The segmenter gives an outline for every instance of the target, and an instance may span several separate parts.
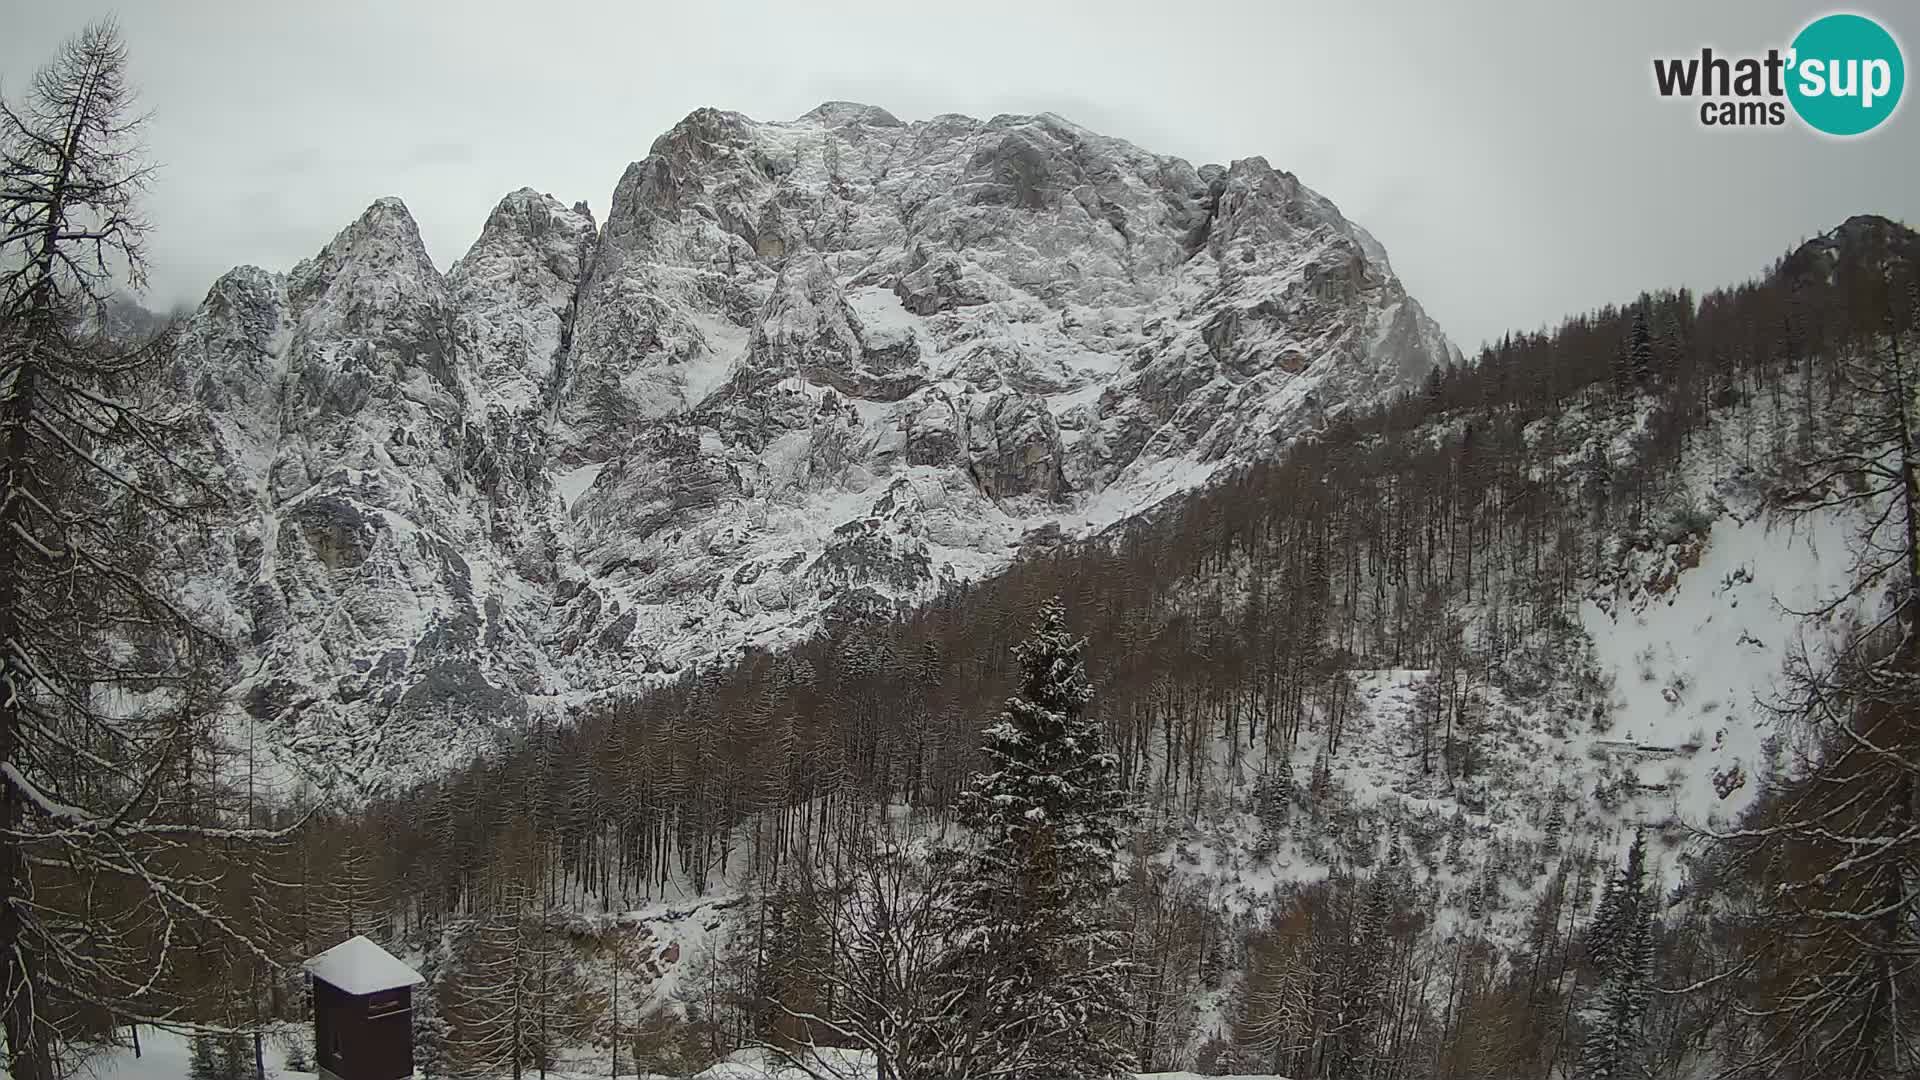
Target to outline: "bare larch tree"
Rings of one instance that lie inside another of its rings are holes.
[[[178,973],[226,953],[254,970],[271,959],[253,943],[247,920],[216,907],[237,852],[261,835],[180,790],[208,717],[193,689],[221,655],[220,644],[169,591],[167,570],[194,541],[193,522],[212,494],[176,454],[179,431],[152,372],[166,341],[129,347],[106,340],[104,313],[121,282],[142,283],[144,223],[138,205],[153,170],[142,155],[125,45],[114,22],[104,20],[80,31],[12,100],[0,101],[0,891],[0,1014],[14,1080],[48,1080],[60,1072],[69,1046],[121,1022],[183,1018],[191,1004]]]
[[[1864,315],[1845,338],[1832,342],[1834,393],[1827,409],[1831,430],[1800,464],[1805,480],[1791,494],[1798,513],[1850,509],[1861,523],[1847,585],[1812,617],[1841,626],[1826,656],[1804,647],[1790,653],[1779,710],[1803,741],[1801,767],[1780,798],[1727,838],[1733,853],[1757,878],[1758,917],[1742,940],[1753,1002],[1741,1006],[1742,1052],[1729,1056],[1725,1075],[1814,1076],[1868,1080],[1913,1076],[1920,1060],[1920,813],[1916,809],[1920,768],[1920,511],[1920,453],[1915,450],[1915,377],[1908,334],[1920,301],[1916,268],[1875,246],[1836,267],[1834,276],[1850,302],[1862,312],[1885,312],[1884,321]]]

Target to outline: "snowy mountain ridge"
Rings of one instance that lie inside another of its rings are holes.
[[[833,102],[785,124],[702,108],[668,131],[618,182],[607,223],[527,188],[504,197],[471,250],[443,275],[430,261],[404,203],[387,197],[286,276],[243,266],[218,281],[186,330],[177,375],[205,409],[209,449],[240,506],[210,575],[232,634],[249,644],[233,696],[271,733],[363,782],[422,774],[526,720],[753,646],[775,648],[810,635],[827,616],[889,610],[1003,566],[1027,544],[1090,533],[1273,450],[1344,410],[1373,404],[1459,355],[1398,282],[1379,244],[1323,198],[1257,157],[1197,168],[1045,115],[901,122],[879,108]]]

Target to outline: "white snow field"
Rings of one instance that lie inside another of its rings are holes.
[[[99,1080],[188,1080],[190,1039],[181,1033],[142,1028],[140,1032],[141,1055],[136,1059],[130,1047],[116,1048],[88,1060],[81,1073]],[[697,1080],[867,1080],[876,1074],[869,1056],[850,1052],[822,1051],[812,1077],[762,1050],[742,1050],[688,1079]],[[287,1044],[294,1038],[311,1038],[296,1027],[277,1031],[265,1041],[267,1080],[314,1080],[317,1074],[288,1069],[285,1064]],[[547,1080],[609,1080],[606,1070],[596,1071],[548,1070]],[[1140,1080],[1200,1080],[1200,1074],[1188,1072],[1139,1073]],[[661,1074],[639,1074],[624,1072],[619,1075],[637,1080],[668,1080]],[[1245,1080],[1287,1080],[1276,1076],[1249,1076]],[[529,1069],[528,1077],[539,1075]]]
[[[192,1038],[184,1033],[141,1026],[138,1036],[140,1051],[137,1058],[131,1045],[119,1046],[96,1054],[85,1061],[76,1076],[98,1080],[187,1080]],[[264,1039],[262,1048],[268,1080],[317,1080],[317,1073],[290,1069],[287,1065],[288,1049],[298,1041],[306,1045],[310,1061],[311,1031],[297,1025],[277,1025]]]

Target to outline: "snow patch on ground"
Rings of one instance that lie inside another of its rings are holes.
[[[690,313],[689,317],[697,328],[705,344],[705,351],[688,362],[682,370],[684,402],[686,408],[697,406],[726,381],[735,366],[746,354],[751,336],[748,330],[724,319],[705,313]]]
[[[1197,461],[1189,457],[1173,457],[1134,466],[1124,477],[1087,500],[1076,513],[1062,519],[1062,531],[1070,536],[1081,537],[1090,536],[1123,520],[1139,514],[1168,499],[1202,487],[1225,467],[1225,463]]]
[[[143,1025],[138,1030],[139,1056],[135,1056],[127,1031],[123,1029],[114,1034],[126,1044],[102,1049],[82,1063],[78,1075],[96,1080],[189,1080],[192,1037],[182,1032],[159,1029]],[[298,1043],[311,1061],[311,1029],[305,1024],[280,1024],[269,1029],[261,1045],[268,1080],[314,1080],[316,1073],[291,1069],[287,1065],[288,1049]],[[250,1063],[251,1059],[251,1036],[247,1036]]]
[[[846,302],[858,319],[862,341],[869,349],[878,349],[903,344],[918,338],[921,319],[906,310],[898,296],[890,288],[875,285],[853,290],[846,294]]]
[[[565,508],[570,511],[578,500],[592,485],[606,466],[607,462],[599,462],[577,467],[558,474],[555,478],[555,488],[561,496]]]
[[[1720,518],[1697,553],[1698,565],[1658,592],[1631,578],[1581,605],[1581,618],[1602,669],[1612,674],[1613,731],[1587,741],[1626,760],[1644,789],[1663,788],[1676,815],[1692,825],[1732,819],[1751,802],[1772,723],[1768,708],[1789,651],[1803,644],[1817,655],[1836,619],[1809,621],[1801,616],[1839,596],[1848,578],[1852,519],[1829,511],[1792,520]],[[1721,794],[1739,776],[1747,782]],[[1656,562],[1652,572],[1657,584],[1663,567]]]

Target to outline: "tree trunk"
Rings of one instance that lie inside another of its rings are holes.
[[[4,1017],[0,1017],[9,1047],[9,1069],[13,1080],[53,1080],[44,1026],[37,1014],[35,996],[41,982],[32,947],[22,947],[22,918],[18,905],[29,903],[30,879],[24,851],[21,843],[10,840],[0,844],[0,938],[0,970],[5,974],[0,989],[5,1001]],[[36,366],[28,361],[19,368],[2,413],[7,430],[3,457],[0,461],[0,531],[7,531],[18,513],[21,478],[16,470],[29,454],[28,428],[37,379]],[[0,653],[0,762],[15,763],[20,751],[22,710],[18,699],[26,694],[32,678],[10,649]],[[25,548],[11,538],[0,544],[0,643],[21,639],[19,569]],[[16,785],[0,783],[0,836],[19,836],[27,819],[24,798]]]

